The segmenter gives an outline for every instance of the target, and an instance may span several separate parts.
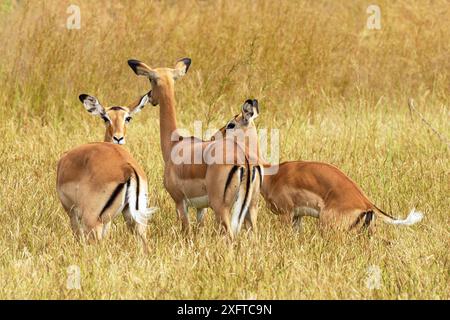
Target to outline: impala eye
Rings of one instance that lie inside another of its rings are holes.
[[[109,120],[106,116],[102,116],[102,118],[105,123],[109,123]]]
[[[125,119],[125,123],[129,123],[132,119],[132,117],[126,117]]]
[[[227,129],[234,129],[235,128],[235,124],[233,123],[229,123],[226,128]]]

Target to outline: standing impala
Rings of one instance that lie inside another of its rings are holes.
[[[256,228],[256,203],[260,185],[260,179],[256,177],[262,173],[261,167],[249,161],[244,149],[229,138],[218,142],[205,142],[195,137],[184,137],[179,134],[177,129],[174,90],[174,81],[187,73],[191,61],[188,57],[178,61],[175,68],[152,68],[137,60],[129,60],[128,64],[137,75],[144,76],[150,79],[152,89],[150,98],[152,105],[160,105],[160,134],[161,146],[164,162],[164,186],[174,201],[179,219],[182,221],[182,229],[186,234],[189,230],[188,206],[197,209],[197,219],[201,221],[206,208],[211,207],[214,211],[217,219],[231,238],[236,237],[245,219],[254,228]],[[217,154],[229,156],[225,162],[223,158],[218,160]]]
[[[301,219],[305,216],[311,216],[319,219],[322,226],[348,230],[361,226],[373,230],[375,217],[379,217],[386,223],[397,225],[411,225],[420,221],[423,217],[422,213],[412,210],[406,219],[402,220],[397,219],[379,209],[370,201],[357,184],[336,167],[325,163],[305,161],[290,161],[273,166],[269,164],[264,164],[265,168],[272,167],[272,171],[276,174],[265,174],[262,184],[261,192],[269,207],[273,212],[280,215],[285,222],[293,223],[296,228],[301,229]],[[215,136],[219,137],[233,135],[236,129],[244,130],[248,136],[257,143],[258,138],[256,128],[253,121],[245,121],[244,116],[238,115],[231,119]]]
[[[83,94],[79,97],[88,112],[101,118],[106,122],[105,142],[85,144],[74,148],[63,155],[58,162],[57,171],[57,192],[60,200],[70,219],[71,226],[75,236],[95,240],[101,240],[106,234],[113,218],[122,211],[128,226],[133,232],[137,233],[144,242],[146,238],[146,224],[155,208],[147,208],[147,179],[145,173],[129,153],[119,145],[125,142],[126,125],[130,122],[132,116],[141,110],[148,101],[148,93],[127,107],[116,107],[104,108],[95,97]]]

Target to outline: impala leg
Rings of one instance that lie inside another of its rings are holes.
[[[139,223],[134,220],[128,206],[126,206],[126,207],[123,211],[123,215],[126,222],[128,228],[133,234],[137,235],[142,242],[144,247],[144,251],[148,252],[147,243],[147,226]]]
[[[231,227],[230,214],[230,210],[225,209],[221,209],[219,210],[215,210],[216,220],[218,223],[220,228],[220,232],[228,236],[232,239],[234,238],[233,233]]]
[[[70,222],[71,228],[75,237],[77,240],[81,240],[83,231],[81,226],[80,221],[77,214],[75,210],[74,210],[70,212]]]
[[[297,232],[302,232],[302,224],[301,224],[303,216],[301,215],[297,215],[293,217],[293,221],[292,226],[293,224],[293,229]]]
[[[204,225],[204,217],[207,211],[207,208],[202,208],[204,209],[197,209],[197,223],[199,227],[203,227]]]
[[[136,222],[132,217],[131,213],[129,209],[129,208],[128,204],[124,209],[122,213],[127,226],[129,230],[133,233],[135,232],[135,228]]]
[[[293,213],[289,212],[285,213],[281,213],[280,216],[280,220],[283,224],[292,225],[293,221]]]
[[[146,233],[146,225],[139,223],[134,220],[128,207],[123,211],[123,214],[128,227],[131,232],[137,235],[145,242],[147,238]]]
[[[89,243],[94,243],[102,240],[103,236],[103,231],[104,225],[102,221],[98,219],[98,217],[92,217],[88,218],[83,218],[82,220],[84,232],[84,234]]]
[[[111,225],[111,221],[110,221],[105,224],[104,224],[102,232],[102,238],[106,238],[106,237],[109,233],[109,232]]]
[[[252,230],[256,232],[257,230],[257,209],[256,205],[251,205],[247,214],[244,221],[245,225],[245,228],[248,230]]]
[[[188,212],[187,207],[185,201],[183,201],[181,202],[176,204],[176,206],[177,214],[182,223],[182,232],[186,234],[188,234],[190,229],[189,222]]]
[[[104,226],[103,222],[98,221],[98,223],[96,223],[93,229],[94,242],[101,241],[103,238],[103,232]]]

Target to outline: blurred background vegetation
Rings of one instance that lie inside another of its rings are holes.
[[[0,0],[0,133],[1,137],[0,164],[0,298],[365,298],[407,299],[412,298],[449,298],[449,149],[407,107],[407,98],[414,98],[418,109],[432,126],[446,138],[450,137],[449,116],[450,64],[450,6],[448,1],[375,1],[381,10],[381,30],[367,30],[367,8],[373,1],[356,0],[344,1],[219,1],[34,1]],[[414,206],[426,214],[421,225],[399,229],[381,225],[375,238],[325,235],[319,232],[315,220],[305,221],[304,233],[298,235],[280,224],[261,202],[258,219],[260,233],[252,238],[245,235],[232,246],[223,242],[214,234],[212,213],[208,215],[205,233],[187,240],[181,238],[173,204],[162,184],[162,158],[159,151],[158,108],[148,107],[135,118],[128,131],[127,147],[143,167],[149,178],[151,204],[159,207],[160,211],[149,229],[153,253],[144,258],[120,218],[112,228],[113,237],[98,246],[85,247],[74,241],[70,231],[68,219],[55,194],[56,162],[63,152],[83,143],[102,140],[104,130],[102,121],[87,114],[77,98],[82,92],[97,96],[104,106],[125,105],[149,90],[149,82],[131,72],[126,62],[130,58],[140,59],[151,66],[172,66],[181,57],[191,57],[193,62],[188,74],[175,85],[179,125],[191,129],[193,120],[202,120],[205,126],[220,127],[236,113],[245,99],[252,97],[260,100],[261,115],[256,122],[260,128],[280,129],[281,160],[319,160],[335,164],[356,181],[377,205],[397,216],[403,216]],[[69,290],[65,287],[68,265],[80,266],[82,273],[82,290]],[[372,265],[381,267],[383,284],[379,290],[368,290],[365,285],[367,268]],[[81,7],[81,30],[67,30],[68,8],[72,4]]]

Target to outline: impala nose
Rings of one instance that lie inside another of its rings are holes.
[[[113,141],[116,145],[117,144],[121,145],[125,143],[124,137],[123,136],[121,137],[113,136]]]

